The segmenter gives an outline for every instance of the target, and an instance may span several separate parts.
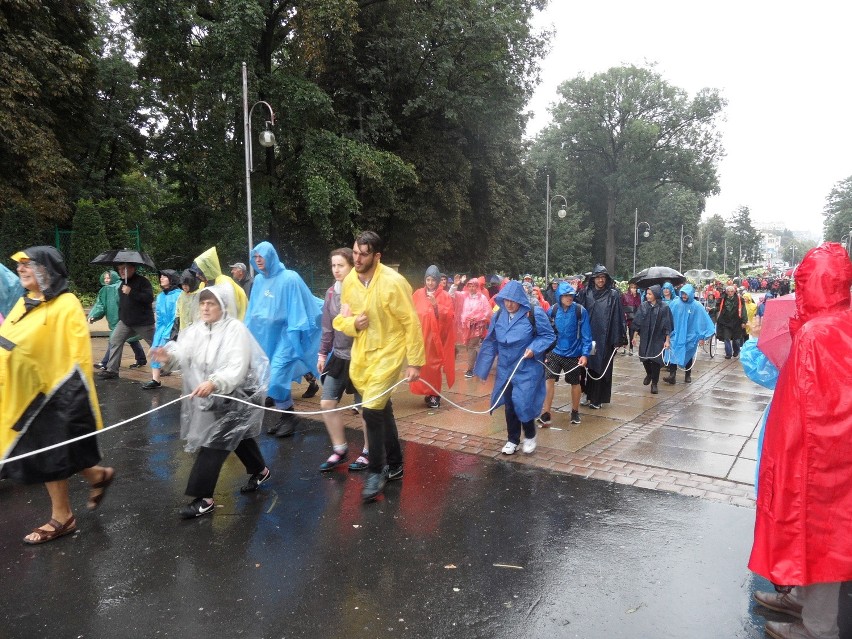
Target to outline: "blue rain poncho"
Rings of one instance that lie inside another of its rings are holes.
[[[318,375],[316,365],[321,335],[321,317],[323,301],[313,296],[301,277],[294,271],[286,269],[271,242],[261,242],[252,250],[252,257],[259,255],[265,260],[264,271],[259,271],[253,258],[252,266],[256,272],[246,315],[246,325],[269,358],[271,370],[269,397],[287,404],[291,399],[291,384],[307,373]]]
[[[24,294],[24,290],[16,273],[0,263],[0,315],[6,317],[17,301]]]
[[[518,367],[512,380],[512,402],[518,419],[522,422],[532,421],[539,415],[545,398],[545,370],[542,364],[545,352],[553,343],[556,337],[546,313],[538,306],[531,308],[529,300],[520,282],[512,280],[493,299],[500,309],[492,319],[488,332],[483,340],[473,372],[484,381],[487,377],[496,357],[497,363],[495,381],[491,399],[492,405],[496,402],[516,365],[528,347],[534,352],[534,358],[524,359]],[[519,303],[520,308],[512,319],[504,304],[507,299]],[[530,312],[535,314],[535,329],[529,317]],[[506,400],[502,396],[495,408],[503,404]]]
[[[157,347],[165,345],[170,339],[172,333],[177,312],[177,302],[183,290],[177,286],[179,280],[176,271],[161,271],[161,275],[166,275],[172,284],[172,288],[160,292],[156,297],[155,304],[156,327],[151,347]],[[160,368],[160,364],[152,361],[151,368]]]
[[[672,313],[673,325],[673,331],[670,336],[671,351],[669,363],[674,363],[684,368],[695,356],[699,342],[712,336],[715,332],[715,325],[703,305],[694,299],[694,287],[687,283],[681,288],[680,295],[668,305]],[[688,301],[682,301],[685,293]]]

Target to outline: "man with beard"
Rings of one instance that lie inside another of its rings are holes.
[[[407,360],[406,380],[410,382],[416,381],[425,362],[425,353],[422,332],[412,299],[412,289],[406,280],[395,271],[381,264],[383,244],[379,235],[372,231],[364,231],[358,235],[353,246],[354,268],[343,281],[341,297],[341,312],[333,321],[334,328],[354,338],[351,354],[350,379],[364,399],[363,416],[366,423],[370,455],[368,473],[361,497],[366,503],[381,495],[387,481],[400,480],[403,476],[402,453],[391,401],[386,391],[396,384]]]
[[[589,312],[595,350],[588,360],[585,389],[589,408],[598,409],[605,403],[609,403],[611,399],[613,369],[614,365],[612,356],[617,348],[626,344],[626,326],[620,294],[606,268],[599,264],[593,270],[583,291],[579,293],[577,301]]]

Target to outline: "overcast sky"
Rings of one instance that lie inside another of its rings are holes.
[[[620,64],[654,62],[663,79],[693,95],[703,87],[717,88],[728,102],[721,126],[726,156],[719,165],[721,195],[708,199],[706,215],[719,214],[726,218],[741,204],[749,207],[754,223],[778,222],[788,228],[821,234],[825,198],[836,183],[852,175],[852,36],[852,4],[839,0],[819,0],[793,5],[762,0],[701,2],[679,0],[613,1],[602,3],[551,0],[550,6],[535,22],[539,28],[551,25],[557,30],[548,56],[542,63],[542,81],[528,108],[534,114],[526,133],[531,137],[550,122],[549,106],[556,100],[558,84],[582,73],[587,77]]]

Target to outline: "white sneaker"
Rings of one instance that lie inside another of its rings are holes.
[[[533,453],[537,446],[537,442],[535,437],[533,438],[524,440],[522,445],[522,449],[524,453],[529,454]]]
[[[504,446],[501,452],[506,455],[511,455],[515,453],[517,449],[518,445],[511,442],[507,442]]]

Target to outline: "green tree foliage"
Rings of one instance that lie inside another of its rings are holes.
[[[52,220],[62,220],[69,214],[68,198],[87,136],[88,113],[91,108],[90,94],[92,63],[91,41],[94,31],[89,2],[82,0],[6,0],[0,6],[0,141],[0,200],[5,206],[26,204],[39,216]]]
[[[731,216],[727,223],[728,234],[727,241],[729,253],[728,266],[728,271],[732,272],[731,259],[737,268],[741,263],[753,263],[759,261],[760,257],[761,234],[752,224],[748,206],[740,206]]]
[[[852,234],[852,176],[836,183],[827,197],[824,209],[823,236],[828,241],[839,241],[843,237]]]
[[[102,252],[110,248],[105,231],[105,226],[99,210],[99,205],[90,200],[80,200],[77,204],[72,226],[73,234],[69,251],[70,255],[65,256],[70,278],[77,290],[90,293],[98,290],[99,284],[99,276],[104,270],[103,266],[91,265],[89,262]]]
[[[618,251],[619,246],[632,246],[634,208],[649,210],[664,198],[655,192],[676,184],[703,197],[718,191],[716,165],[723,151],[715,122],[725,103],[716,90],[704,89],[691,99],[683,90],[669,84],[651,68],[623,66],[586,78],[581,76],[563,83],[559,89],[559,100],[552,110],[553,123],[543,131],[536,143],[562,150],[559,168],[573,184],[573,191],[590,214],[595,231],[594,254],[603,258],[607,268],[616,273],[616,257],[619,253],[626,259],[626,251]],[[680,223],[679,219],[675,224],[679,238]]]
[[[11,255],[25,248],[50,243],[49,233],[33,209],[28,204],[15,204],[7,208],[4,212],[0,213],[0,261],[9,268],[14,268],[14,263],[11,259]]]

